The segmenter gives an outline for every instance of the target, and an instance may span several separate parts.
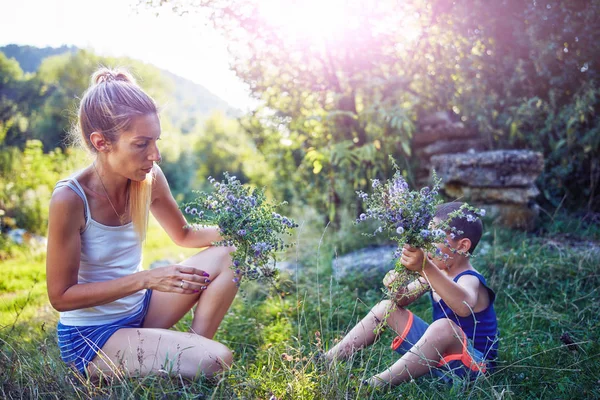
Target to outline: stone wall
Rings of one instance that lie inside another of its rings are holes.
[[[544,161],[541,153],[525,150],[497,150],[489,151],[438,155],[431,158],[430,163],[443,183],[443,190],[449,198],[462,200],[482,206],[495,221],[511,228],[530,230],[534,228],[538,213],[538,208],[535,202],[535,197],[540,193],[535,184],[535,180],[543,170]]]
[[[438,177],[442,180],[444,192],[449,200],[459,200],[483,207],[494,221],[511,228],[533,230],[539,210],[534,201],[539,192],[534,182],[542,171],[544,163],[542,154],[527,150],[503,150],[487,151],[485,142],[476,132],[470,131],[460,122],[453,122],[446,112],[437,112],[421,118],[419,129],[413,138],[412,146],[415,157],[419,160],[420,167],[416,175],[417,184],[422,187],[431,183],[431,173],[434,169]]]
[[[425,186],[429,184],[429,177],[431,169],[430,158],[436,155],[462,153],[471,150],[480,151],[486,148],[484,141],[478,137],[477,132],[472,131],[467,129],[462,122],[453,122],[446,112],[437,112],[421,118],[418,130],[415,134],[412,141],[412,148],[415,156],[419,161],[419,168],[416,174],[416,179],[419,186]]]

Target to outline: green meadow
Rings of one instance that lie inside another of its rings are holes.
[[[302,223],[295,238],[297,245],[285,258],[302,268],[293,273],[282,273],[277,287],[265,288],[253,282],[244,283],[216,338],[234,350],[235,360],[233,368],[217,380],[186,381],[158,376],[139,379],[114,379],[109,382],[89,382],[70,371],[60,360],[55,329],[58,314],[49,306],[45,290],[44,255],[23,254],[0,265],[3,277],[0,295],[0,394],[5,398],[234,398],[247,399],[446,398],[504,399],[547,398],[555,399],[596,398],[600,397],[600,344],[600,309],[598,291],[600,284],[600,251],[589,240],[599,240],[599,225],[576,223],[562,215],[546,222],[544,234],[539,236],[502,229],[488,230],[474,263],[487,277],[497,296],[496,306],[501,334],[498,368],[492,374],[469,383],[457,381],[454,385],[443,384],[431,378],[422,378],[387,391],[371,391],[360,382],[395,361],[396,357],[389,348],[393,335],[386,331],[375,345],[356,354],[352,360],[329,365],[318,362],[317,354],[328,349],[383,296],[377,279],[367,281],[359,275],[338,282],[332,278],[331,264],[343,236],[325,227],[322,231]],[[157,224],[152,222],[144,252],[145,265],[164,259],[183,259],[194,251],[173,246]],[[426,320],[430,317],[428,299],[422,298],[410,308]],[[174,329],[186,330],[191,319],[186,318]]]

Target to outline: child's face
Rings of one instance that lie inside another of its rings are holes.
[[[447,270],[452,267],[456,254],[452,252],[452,249],[455,249],[458,243],[447,234],[446,237],[446,243],[435,243],[435,245],[438,250],[437,254],[428,254],[434,264],[441,270]],[[440,224],[441,221],[437,218],[434,218],[431,223],[431,228],[433,229]]]

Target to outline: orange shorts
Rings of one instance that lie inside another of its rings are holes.
[[[471,340],[469,340],[461,329],[463,350],[460,354],[445,354],[434,369],[430,372],[436,376],[446,375],[450,373],[462,378],[467,376],[472,379],[487,371],[488,369],[487,361],[479,350],[475,349]],[[409,311],[409,319],[402,333],[394,339],[391,346],[393,350],[402,355],[409,351],[420,339],[430,325]]]

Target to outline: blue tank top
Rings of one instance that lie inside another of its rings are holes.
[[[488,307],[481,311],[466,317],[461,317],[455,314],[450,307],[449,308],[442,298],[438,303],[434,299],[431,291],[432,313],[434,321],[442,318],[448,318],[459,325],[468,338],[472,340],[475,348],[481,352],[487,360],[494,360],[497,356],[498,336],[497,319],[493,304],[495,299],[495,294],[487,285],[485,278],[481,274],[470,270],[459,273],[452,281],[457,282],[459,278],[465,275],[471,275],[477,277],[488,291],[489,295],[489,303]]]

